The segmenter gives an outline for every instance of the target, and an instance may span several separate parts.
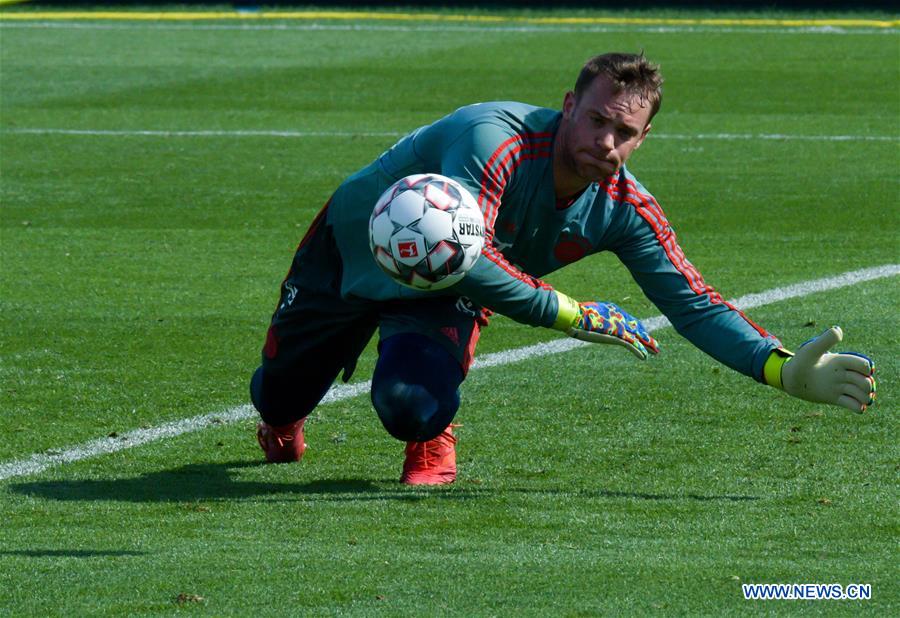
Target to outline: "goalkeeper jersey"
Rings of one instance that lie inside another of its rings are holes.
[[[333,195],[325,212],[342,258],[341,296],[373,300],[411,299],[439,294],[460,294],[487,308],[533,326],[552,327],[559,310],[555,293],[540,277],[594,253],[609,249],[623,262],[649,299],[668,317],[678,332],[704,351],[733,369],[762,381],[762,367],[770,352],[781,344],[707,285],[679,247],[673,230],[657,202],[625,167],[604,182],[590,184],[579,196],[560,204],[555,195],[552,162],[552,143],[561,118],[560,111],[513,102],[471,104],[404,137],[372,163],[346,180]],[[368,223],[372,207],[380,195],[396,180],[415,173],[440,173],[461,182],[476,197],[485,219],[485,243],[482,254],[465,278],[447,290],[426,293],[401,286],[380,270],[368,248]],[[597,282],[598,296],[602,297],[602,281]]]

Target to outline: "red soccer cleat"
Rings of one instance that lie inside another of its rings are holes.
[[[304,439],[303,427],[306,417],[293,423],[284,426],[274,427],[262,421],[258,424],[257,433],[258,442],[265,453],[266,460],[271,463],[284,463],[300,461],[307,446]]]
[[[456,459],[455,446],[457,439],[452,432],[452,428],[459,425],[451,425],[435,438],[426,442],[408,442],[405,451],[405,459],[400,482],[411,485],[436,485],[453,483],[456,478]]]

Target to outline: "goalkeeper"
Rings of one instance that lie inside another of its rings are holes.
[[[479,333],[493,311],[525,324],[556,329],[581,340],[621,344],[643,360],[660,349],[638,320],[609,301],[577,302],[538,278],[599,251],[615,252],[651,301],[668,317],[678,332],[715,359],[737,371],[801,399],[863,411],[875,401],[874,365],[864,355],[828,352],[843,336],[836,326],[798,349],[796,355],[717,293],[686,258],[659,204],[624,166],[631,153],[645,142],[661,102],[662,75],[642,54],[604,54],[587,61],[559,111],[512,102],[472,104],[409,134],[369,165],[344,181],[316,218],[296,252],[267,335],[261,362],[251,381],[251,399],[262,417],[256,434],[269,462],[299,461],[305,449],[303,423],[341,372],[347,381],[361,352],[377,329],[380,339],[370,395],[386,431],[406,444],[402,481],[411,484],[446,484],[456,478],[455,443],[451,425],[460,404],[458,389],[471,363]],[[465,278],[447,290],[426,293],[403,288],[382,272],[369,252],[367,233],[369,214],[381,193],[398,179],[416,173],[439,173],[457,179],[476,197],[484,215],[486,235],[483,253]],[[603,280],[593,281],[602,297]]]

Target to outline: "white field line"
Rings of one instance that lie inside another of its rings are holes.
[[[242,405],[225,410],[172,422],[151,428],[134,430],[115,437],[100,438],[68,449],[35,454],[27,458],[0,464],[0,481],[38,473],[51,467],[128,449],[144,444],[178,436],[222,424],[234,422],[254,417],[256,413],[250,405]],[[889,264],[848,272],[835,276],[807,281],[754,294],[747,294],[729,302],[745,310],[825,291],[846,287],[873,280],[900,275],[900,264]],[[505,365],[528,359],[565,352],[591,344],[568,338],[484,355],[474,362],[473,370]],[[335,385],[325,396],[323,403],[345,400],[369,391],[372,382],[366,381],[347,385]],[[671,325],[664,316],[656,316],[642,321],[649,332]]]
[[[258,137],[287,138],[342,138],[371,137],[375,138],[400,137],[406,133],[389,131],[314,131],[292,130],[115,130],[36,128],[0,128],[0,134],[23,135],[51,135],[113,137],[214,137],[235,138]],[[849,142],[856,141],[867,141],[890,142],[900,141],[900,136],[880,135],[813,135],[766,133],[713,133],[685,134],[651,133],[653,139],[690,141],[695,140],[721,140],[725,141],[746,140]]]
[[[657,34],[735,34],[803,34],[844,35],[899,34],[896,28],[845,27],[828,25],[818,26],[748,27],[704,25],[640,25],[636,24],[604,25],[515,25],[504,26],[444,24],[392,25],[364,23],[339,24],[309,23],[225,24],[136,22],[111,24],[107,23],[39,21],[29,22],[15,22],[0,20],[0,28],[19,29],[118,30],[213,31],[346,31],[369,32],[478,33],[512,33],[516,34],[549,33],[614,33],[631,32]]]

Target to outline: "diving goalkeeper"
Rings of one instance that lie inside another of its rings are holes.
[[[539,279],[543,276],[597,252],[611,251],[622,261],[649,299],[666,315],[679,333],[721,363],[756,380],[804,400],[838,405],[861,413],[875,401],[874,365],[867,357],[852,353],[833,354],[828,351],[843,337],[836,326],[791,353],[778,340],[721,297],[686,258],[660,205],[624,166],[630,155],[645,142],[661,102],[662,75],[643,55],[613,53],[594,57],[581,70],[573,90],[565,94],[561,111],[512,102],[481,103],[465,107],[406,136],[368,166],[343,181],[314,221],[296,252],[266,337],[261,363],[250,381],[251,398],[261,417],[256,436],[269,462],[299,461],[305,451],[304,422],[340,373],[348,380],[365,345],[379,331],[378,359],[371,384],[371,400],[387,432],[406,444],[401,481],[410,484],[446,484],[456,479],[455,438],[451,426],[460,404],[459,390],[472,361],[479,334],[493,311],[534,327],[552,328],[585,341],[621,344],[643,360],[660,349],[638,320],[610,301],[578,302]],[[401,287],[380,270],[369,251],[367,232],[370,213],[381,193],[398,179],[416,173],[440,173],[461,182],[477,199],[485,219],[486,237],[482,255],[463,280],[446,290],[425,293]]]

